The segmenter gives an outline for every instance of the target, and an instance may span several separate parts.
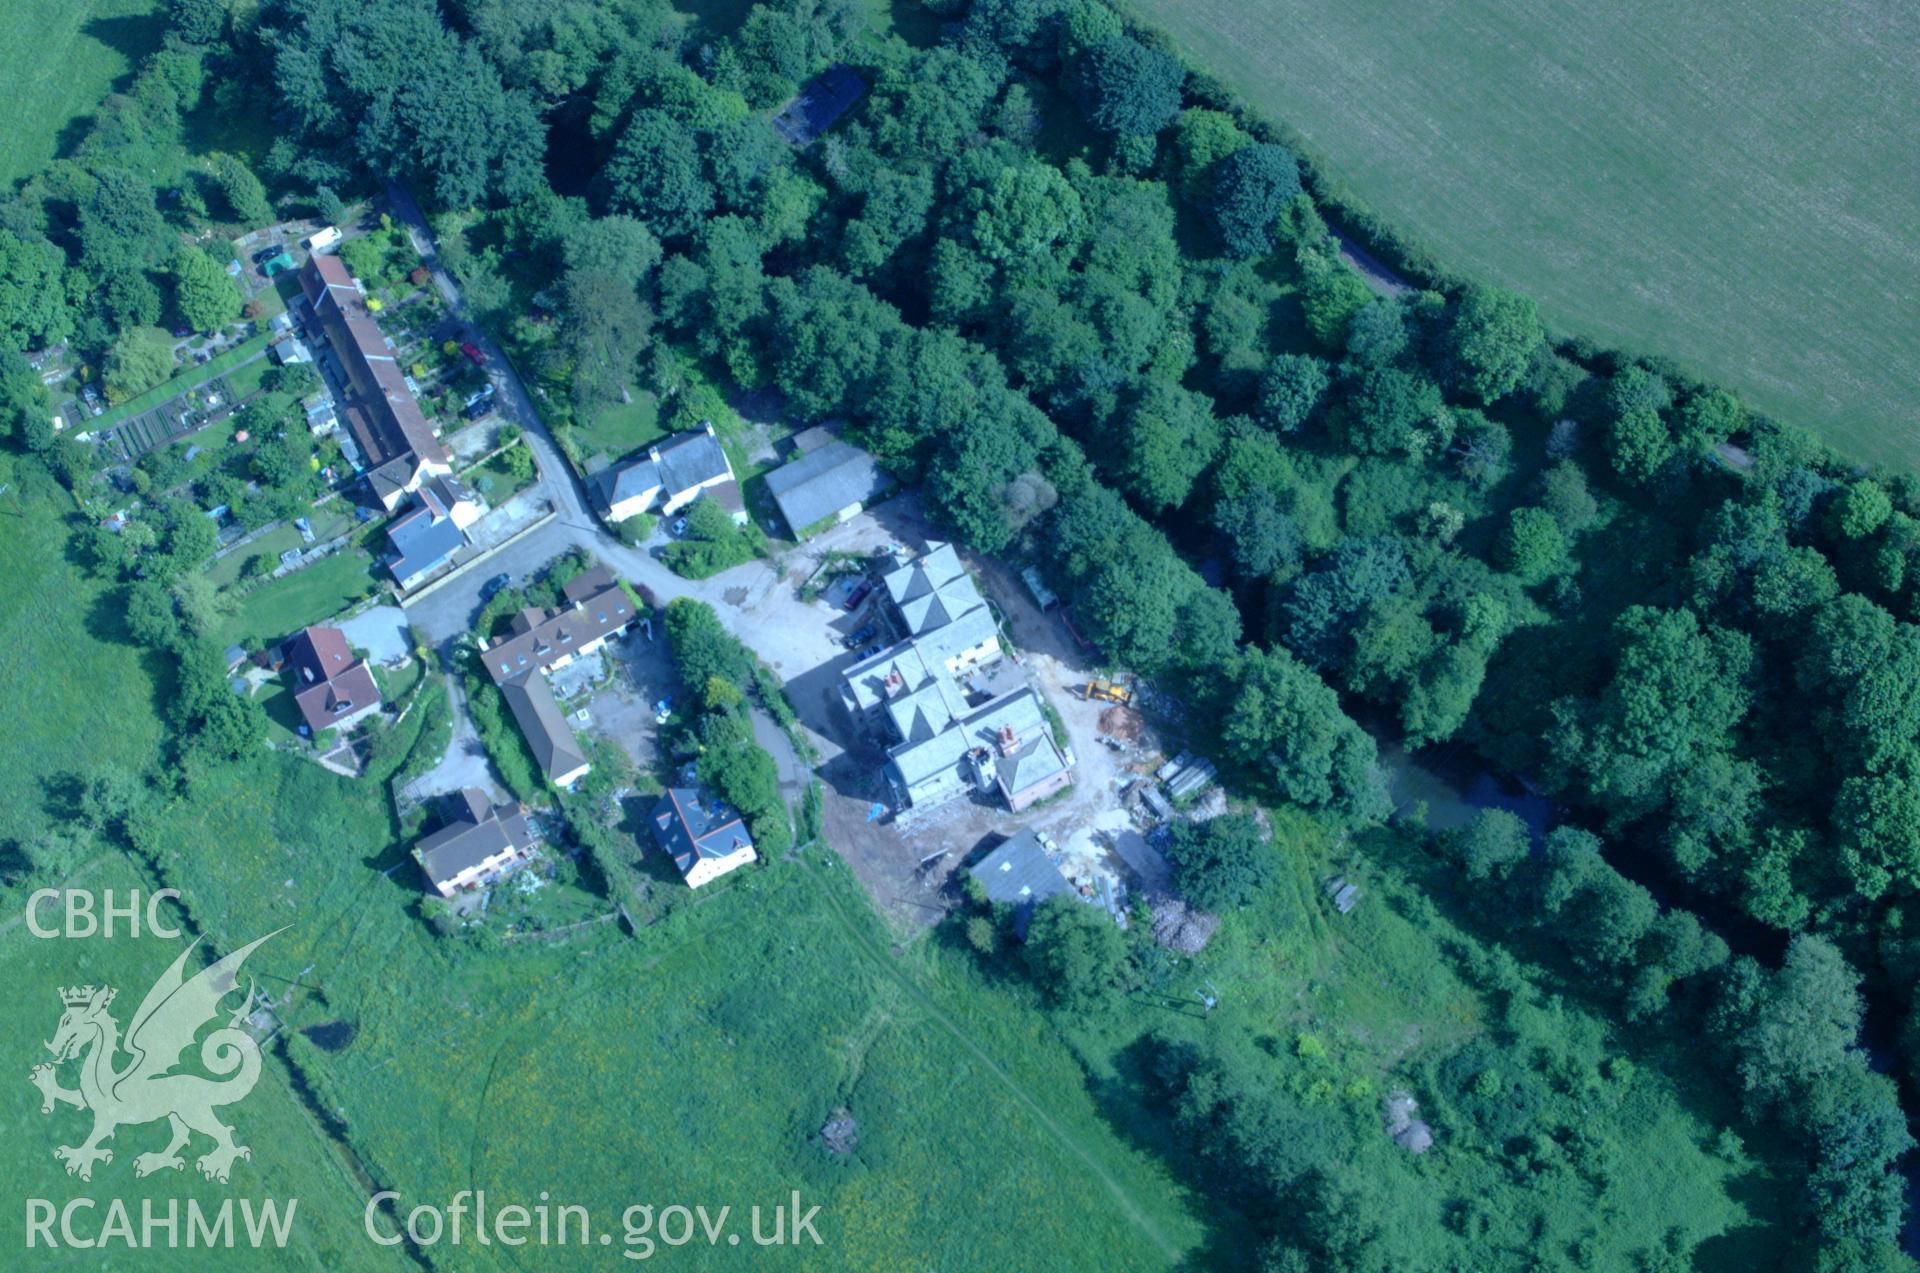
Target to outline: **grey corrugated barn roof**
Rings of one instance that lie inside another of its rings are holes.
[[[870,455],[844,442],[834,441],[810,451],[766,475],[767,487],[795,535],[855,504],[866,504],[885,490],[887,481]]]
[[[1015,907],[1015,932],[1023,936],[1033,909],[1052,896],[1072,892],[1072,887],[1049,858],[1036,833],[1029,828],[1023,828],[970,868],[970,874],[980,882],[990,901]]]

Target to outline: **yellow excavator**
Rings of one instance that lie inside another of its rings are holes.
[[[1131,687],[1119,682],[1104,679],[1091,679],[1082,690],[1082,696],[1084,700],[1106,702],[1121,705],[1129,705],[1134,694]]]

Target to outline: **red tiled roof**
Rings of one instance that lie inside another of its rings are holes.
[[[436,437],[408,387],[393,348],[366,307],[365,299],[342,263],[335,256],[315,254],[301,272],[302,288],[356,392],[357,402],[346,407],[349,422],[371,469],[411,451],[424,461],[449,464],[452,455]]]
[[[286,668],[293,681],[295,702],[314,737],[322,731],[379,704],[381,696],[365,661],[354,656],[343,634],[336,628],[313,626],[302,630],[284,644]]]

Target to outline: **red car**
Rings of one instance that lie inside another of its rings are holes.
[[[871,580],[866,580],[857,585],[849,595],[844,605],[844,609],[849,612],[855,611],[874,588]]]
[[[460,347],[463,354],[477,367],[483,367],[488,363],[487,355],[475,344],[471,342],[463,342]]]

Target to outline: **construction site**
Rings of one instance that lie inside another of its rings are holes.
[[[841,753],[822,766],[823,778],[847,798],[829,806],[828,833],[888,913],[908,928],[935,922],[958,900],[961,871],[993,858],[1002,884],[1046,893],[1070,892],[1127,927],[1150,914],[1155,937],[1171,948],[1192,952],[1203,947],[1217,921],[1177,898],[1162,850],[1173,818],[1216,816],[1227,807],[1210,761],[1163,746],[1156,722],[1177,721],[1181,709],[1142,684],[1089,667],[1063,616],[1026,582],[991,560],[962,560],[951,546],[933,542],[917,554],[897,543],[809,583],[816,605],[832,610],[856,651],[830,690]]]

